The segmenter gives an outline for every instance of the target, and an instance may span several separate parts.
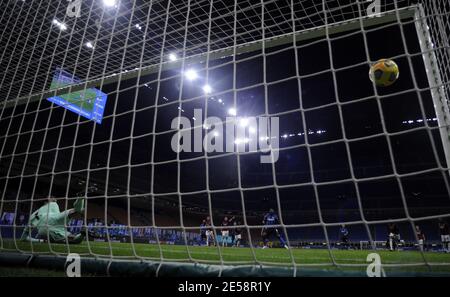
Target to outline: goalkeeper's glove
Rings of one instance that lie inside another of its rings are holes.
[[[74,205],[73,205],[76,212],[81,214],[84,213],[84,207],[85,203],[84,198],[81,198],[77,199],[74,203]]]

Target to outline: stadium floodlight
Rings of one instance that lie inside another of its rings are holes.
[[[229,108],[228,111],[228,115],[235,116],[237,115],[237,110],[234,108]]]
[[[57,20],[58,19],[53,19],[52,22],[55,25],[61,30],[63,31],[67,30],[67,26],[63,23]]]
[[[202,87],[204,93],[206,94],[210,94],[212,91],[212,89],[210,85],[205,85],[204,87],[203,85],[203,89]]]
[[[197,72],[193,69],[188,69],[190,70],[185,71],[185,76],[188,80],[192,81],[197,79],[198,77],[198,76]]]
[[[103,4],[107,7],[112,7],[116,5],[117,4],[117,0],[103,0]]]
[[[85,46],[90,49],[93,49],[94,47],[93,43],[91,41],[87,41],[89,42],[86,42]]]
[[[170,53],[169,56],[169,60],[172,61],[172,62],[177,60],[178,58],[176,54],[174,53]]]

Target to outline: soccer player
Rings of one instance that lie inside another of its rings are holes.
[[[76,213],[84,213],[84,198],[77,199],[74,203],[73,208],[62,212],[60,212],[59,206],[54,198],[49,198],[47,203],[46,203],[32,214],[31,215],[28,224],[22,233],[21,240],[28,241],[48,240],[52,243],[63,243],[78,244],[82,242],[85,235],[83,231],[79,234],[76,235],[69,232],[65,225],[69,220],[69,216]],[[33,238],[31,234],[34,228],[38,231],[37,238]]]
[[[419,249],[422,251],[424,250],[425,234],[423,233],[418,225],[415,226],[416,236],[417,236]]]
[[[231,246],[234,247],[235,237],[235,228],[231,228],[230,233],[231,242]],[[235,221],[231,224],[234,226],[236,225],[236,221]]]
[[[348,248],[349,236],[349,232],[345,225],[341,225],[340,232],[340,237],[342,245]]]
[[[201,224],[200,227],[200,232],[201,244],[204,245],[202,244],[206,243],[207,238],[206,234],[207,230],[206,219],[204,219]]]
[[[449,253],[450,251],[450,234],[449,225],[441,219],[439,221],[439,230],[440,232],[443,249],[444,252]]]
[[[239,247],[242,239],[242,232],[241,228],[236,228],[234,229],[235,239],[234,246],[237,247]],[[241,223],[235,221],[234,223],[235,227],[237,225],[241,225]]]
[[[226,215],[223,220],[221,225],[222,227],[221,234],[222,232],[222,246],[227,246],[229,237],[229,230],[228,226],[233,222],[234,218],[235,217],[233,217],[229,219],[228,218]]]
[[[206,219],[206,245],[209,246],[210,246],[211,242],[214,246],[215,245],[215,241],[214,234],[213,230],[211,226],[212,226],[210,217],[208,216]]]
[[[262,233],[261,233],[264,244],[263,248],[268,248],[269,237],[270,238],[274,233],[284,248],[288,249],[288,246],[287,246],[285,241],[279,231],[277,227],[271,227],[274,225],[279,224],[279,219],[277,215],[275,213],[273,209],[270,209],[268,213],[264,216],[263,220],[262,224],[263,223],[265,227],[262,229]]]
[[[388,236],[389,250],[392,251],[397,249],[398,242],[400,241],[400,238],[398,226],[394,223],[392,222],[388,224]]]

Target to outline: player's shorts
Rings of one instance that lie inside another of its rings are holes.
[[[263,229],[262,234],[263,236],[267,236],[268,237],[274,235],[279,236],[279,233],[278,229],[274,228],[265,228],[267,229]]]
[[[419,239],[418,242],[419,245],[423,245],[424,244],[424,240],[423,239]]]
[[[229,235],[229,231],[222,231],[222,237],[228,237]]]
[[[207,237],[213,237],[214,235],[213,231],[209,230],[208,229],[205,233]]]
[[[448,235],[441,235],[441,241],[444,242],[450,242],[450,235],[446,234]]]
[[[236,240],[241,240],[242,239],[242,235],[240,234],[236,234],[235,237]]]

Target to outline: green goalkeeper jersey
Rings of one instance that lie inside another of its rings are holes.
[[[60,212],[59,205],[55,202],[50,202],[41,207],[30,216],[29,224],[22,234],[22,239],[29,239],[31,234],[30,229],[37,229],[39,237],[44,239],[48,238],[55,241],[64,240],[70,233],[66,229],[65,225],[67,224],[68,211]]]

